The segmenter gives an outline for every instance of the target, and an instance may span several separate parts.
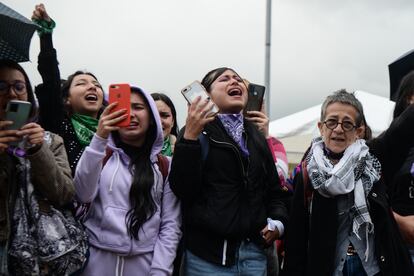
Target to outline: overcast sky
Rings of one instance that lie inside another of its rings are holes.
[[[62,79],[80,68],[94,72],[106,90],[110,83],[126,82],[137,85],[151,92],[164,92],[172,98],[178,110],[180,127],[184,124],[186,113],[185,101],[179,92],[182,88],[196,79],[200,80],[209,70],[222,66],[232,67],[241,75],[252,82],[263,84],[264,78],[266,0],[119,0],[115,1],[93,0],[50,1],[44,0],[47,10],[57,24],[54,34],[54,43],[58,53]],[[414,48],[414,0],[342,0],[272,0],[271,102],[271,118],[275,119],[320,103],[327,95],[338,89],[361,90],[388,97],[389,89],[388,64],[406,52]],[[24,64],[34,85],[41,81],[36,69],[39,44],[36,33],[32,41],[30,55],[32,63]],[[29,18],[38,1],[26,0],[7,0],[2,2]]]

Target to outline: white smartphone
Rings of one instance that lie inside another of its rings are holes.
[[[181,90],[181,92],[189,104],[190,104],[195,100],[197,96],[201,96],[202,101],[208,97],[209,97],[208,93],[199,81],[194,81],[189,85],[185,87]],[[208,116],[213,116],[219,112],[219,111],[218,107],[214,104]]]

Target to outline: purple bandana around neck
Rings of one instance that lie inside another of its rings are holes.
[[[239,146],[243,155],[245,156],[249,156],[249,152],[245,143],[245,140],[242,134],[243,134],[244,128],[243,120],[243,116],[240,112],[239,114],[218,114],[218,116],[227,132],[232,138]]]

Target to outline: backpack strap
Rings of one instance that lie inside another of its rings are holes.
[[[169,163],[169,161],[167,157],[161,154],[157,154],[157,163],[161,173],[161,175],[162,173],[164,184],[168,175]]]
[[[106,154],[102,161],[102,168],[103,168],[109,159],[112,155],[113,154],[113,150],[111,148],[107,147],[106,146],[106,151],[105,149]]]
[[[168,175],[169,163],[169,159],[161,154],[157,154],[157,163],[159,167],[161,173],[163,177],[164,183]],[[106,154],[102,161],[102,167],[104,167],[109,159],[112,155],[113,154],[113,150],[111,148],[107,147],[105,151],[106,153]]]

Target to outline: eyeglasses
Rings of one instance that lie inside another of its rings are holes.
[[[324,123],[328,129],[334,130],[338,125],[339,124],[341,124],[341,127],[344,132],[348,132],[354,130],[357,126],[352,123],[353,122],[348,121],[338,122],[337,120],[333,119],[329,119],[325,121],[324,122]]]
[[[10,90],[11,87],[15,93],[19,95],[22,95],[26,93],[26,83],[22,81],[17,81],[13,83],[8,83],[4,81],[0,81],[0,95],[6,95]]]

